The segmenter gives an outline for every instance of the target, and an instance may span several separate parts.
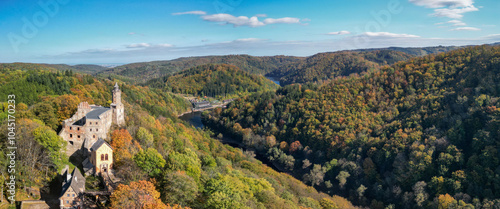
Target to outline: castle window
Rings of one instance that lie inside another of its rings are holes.
[[[75,197],[75,194],[72,194],[72,197]]]
[[[70,197],[70,194],[67,194],[67,197]]]
[[[70,135],[69,135],[71,139],[73,136],[71,133]]]
[[[98,125],[98,122],[95,122],[96,125]]]
[[[80,135],[76,136],[79,138],[80,138]]]
[[[96,129],[96,132],[98,132],[98,129]]]
[[[72,130],[72,127],[70,125],[69,129]]]
[[[101,154],[101,161],[104,161],[104,154]]]
[[[69,204],[69,201],[66,201],[67,204]],[[69,196],[69,195],[68,194],[68,196]]]
[[[105,154],[105,159],[107,162],[108,158],[108,154]]]
[[[90,125],[92,125],[92,122],[90,122]]]
[[[96,138],[95,134],[94,136],[93,134],[93,138]]]
[[[79,131],[80,129],[78,126],[77,130]]]
[[[92,128],[91,127],[90,132],[92,132]]]

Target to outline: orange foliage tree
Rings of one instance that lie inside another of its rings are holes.
[[[128,185],[120,184],[111,196],[111,208],[129,209],[165,209],[168,207],[159,199],[160,193],[156,189],[153,183],[146,181],[142,180],[137,182],[132,182]],[[169,207],[172,208],[177,208],[175,207]]]
[[[449,205],[455,201],[455,199],[448,194],[443,194],[445,195],[439,195],[438,200],[438,208],[441,209],[447,209]]]
[[[294,141],[296,142],[291,143],[289,149],[290,152],[294,152],[300,149],[301,149],[302,146],[300,142],[298,141]]]
[[[123,159],[128,159],[132,158],[134,154],[141,150],[141,148],[138,142],[131,140],[133,139],[129,132],[125,129],[122,129],[118,130],[114,130],[111,137],[111,146],[113,147],[115,154],[114,153],[115,163],[119,164]]]

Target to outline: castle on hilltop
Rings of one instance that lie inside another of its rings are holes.
[[[113,124],[120,126],[125,125],[125,119],[124,106],[121,100],[121,90],[116,82],[112,92],[113,95],[111,107],[105,107],[94,105],[90,105],[86,102],[81,102],[78,106],[77,112],[70,118],[62,122],[62,130],[58,133],[64,140],[68,142],[66,155],[77,157],[77,159],[84,159],[82,163],[85,174],[89,174],[105,176],[105,181],[109,183],[116,179],[111,171],[113,167],[113,149],[105,140],[110,129]],[[60,208],[80,208],[81,196],[85,191],[85,178],[76,167],[70,175],[68,165],[63,174],[62,191],[60,197]]]
[[[125,124],[125,119],[124,106],[121,100],[121,91],[117,83],[116,83],[112,91],[113,97],[111,107],[105,107],[94,105],[90,105],[86,102],[81,102],[78,106],[77,112],[70,118],[62,122],[62,130],[58,133],[64,140],[68,142],[67,149],[67,156],[79,155],[86,157],[91,151],[91,149],[95,143],[106,138],[111,126],[115,124],[120,126]],[[103,144],[101,141],[99,144]],[[113,153],[109,153],[110,156]]]

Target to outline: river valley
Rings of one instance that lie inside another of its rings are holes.
[[[191,112],[193,113],[188,113],[184,114],[178,118],[180,119],[187,122],[191,125],[197,128],[204,128],[205,126],[202,121],[201,116],[202,112]],[[247,150],[243,143],[240,142],[240,141],[228,136],[223,136],[223,139],[213,138],[220,141],[224,144],[230,145],[231,146],[235,148],[239,148],[243,150]],[[257,152],[255,152],[255,158],[259,160],[263,163],[277,171],[282,172],[287,172],[283,170],[274,165],[266,156]]]

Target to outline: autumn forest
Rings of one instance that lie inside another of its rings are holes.
[[[357,208],[392,209],[399,208],[499,208],[500,200],[500,46],[483,45],[462,47],[392,48],[321,53],[308,57],[279,56],[263,57],[236,55],[180,58],[175,60],[135,63],[110,68],[94,65],[64,65],[21,63],[0,63],[0,150],[7,152],[8,95],[16,95],[16,131],[18,152],[17,199],[36,200],[60,195],[61,171],[64,167],[83,169],[76,159],[64,154],[67,144],[58,134],[62,127],[61,123],[75,113],[80,101],[107,107],[112,103],[112,89],[116,82],[120,87],[125,108],[125,126],[112,126],[106,141],[113,147],[114,173],[121,180],[111,195],[95,203],[95,208],[298,208],[326,209]],[[191,111],[192,100],[231,101],[227,105],[202,112],[203,128],[197,128],[177,117]],[[89,191],[103,190],[102,178],[88,175],[84,187]],[[222,138],[231,138],[243,147],[224,144]],[[7,171],[3,168],[0,183],[5,184]],[[1,154],[0,161],[4,166],[9,160]],[[33,189],[40,191],[41,196],[31,195]],[[281,85],[276,84],[266,77],[275,78]]]

